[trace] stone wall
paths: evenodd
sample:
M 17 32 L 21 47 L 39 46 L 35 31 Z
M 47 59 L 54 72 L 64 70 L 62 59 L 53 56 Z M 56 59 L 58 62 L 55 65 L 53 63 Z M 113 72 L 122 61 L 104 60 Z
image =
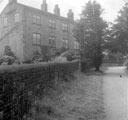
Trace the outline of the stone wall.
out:
M 13 66 L 1 67 L 0 70 L 0 118 L 6 120 L 19 120 L 23 119 L 23 115 L 24 116 L 28 113 L 29 109 L 32 105 L 33 100 L 38 97 L 42 96 L 45 89 L 45 88 L 54 86 L 55 82 L 61 78 L 65 78 L 69 75 L 74 73 L 74 72 L 78 70 L 78 61 L 72 61 L 74 62 L 56 63 L 44 63 L 38 64 L 17 66 Z

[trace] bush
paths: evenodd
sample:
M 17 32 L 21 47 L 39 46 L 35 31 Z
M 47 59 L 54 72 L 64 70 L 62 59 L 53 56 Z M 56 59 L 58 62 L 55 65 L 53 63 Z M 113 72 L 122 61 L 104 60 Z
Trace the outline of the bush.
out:
M 127 68 L 128 70 L 128 60 L 126 60 L 124 64 Z

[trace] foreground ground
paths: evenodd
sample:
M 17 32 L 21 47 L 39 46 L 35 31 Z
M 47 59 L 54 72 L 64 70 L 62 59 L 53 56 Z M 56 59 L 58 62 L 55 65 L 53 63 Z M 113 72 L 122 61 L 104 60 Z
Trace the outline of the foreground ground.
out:
M 128 120 L 128 74 L 125 73 L 125 68 L 123 67 L 108 67 L 102 75 L 102 73 L 98 73 L 92 72 L 94 73 L 88 74 L 76 73 L 76 78 L 70 78 L 69 81 L 65 82 L 66 81 L 61 81 L 56 84 L 55 89 L 49 89 L 47 94 L 44 96 L 39 105 L 40 107 L 40 111 L 36 116 L 36 120 Z
M 36 119 L 39 120 L 105 120 L 104 106 L 103 99 L 102 87 L 103 85 L 102 78 L 102 74 L 84 75 L 86 74 L 78 73 L 75 75 L 77 79 L 73 79 L 67 82 L 62 81 L 56 85 L 59 86 L 56 90 L 51 89 L 50 91 L 49 89 L 49 96 L 45 96 L 41 102 L 40 104 L 41 110 L 39 114 L 37 114 Z
M 103 83 L 104 83 L 103 85 L 104 99 L 106 115 L 107 115 L 106 120 L 128 120 L 128 76 L 125 71 L 125 67 L 109 67 L 107 71 L 106 71 L 104 76 L 103 79 Z

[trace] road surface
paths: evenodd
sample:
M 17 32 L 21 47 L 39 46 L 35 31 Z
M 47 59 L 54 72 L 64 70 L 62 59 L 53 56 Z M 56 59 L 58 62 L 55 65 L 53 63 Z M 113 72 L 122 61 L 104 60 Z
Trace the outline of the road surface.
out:
M 106 71 L 104 76 L 103 79 L 104 83 L 103 81 L 104 88 L 103 86 L 104 95 L 105 111 L 107 116 L 106 120 L 128 120 L 128 76 L 125 72 L 125 67 L 109 67 L 107 71 Z

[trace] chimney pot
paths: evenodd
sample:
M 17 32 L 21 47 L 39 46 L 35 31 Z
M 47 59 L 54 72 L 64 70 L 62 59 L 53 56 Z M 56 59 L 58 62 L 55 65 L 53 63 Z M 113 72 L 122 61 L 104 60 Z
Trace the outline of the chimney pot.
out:
M 46 0 L 43 0 L 43 2 L 41 6 L 41 10 L 47 12 L 47 4 Z
M 17 3 L 17 0 L 9 0 L 9 3 Z
M 74 12 L 73 14 L 72 9 L 69 9 L 69 11 L 67 15 L 70 20 L 74 20 Z
M 54 12 L 55 15 L 60 16 L 60 9 L 58 5 L 55 5 Z

